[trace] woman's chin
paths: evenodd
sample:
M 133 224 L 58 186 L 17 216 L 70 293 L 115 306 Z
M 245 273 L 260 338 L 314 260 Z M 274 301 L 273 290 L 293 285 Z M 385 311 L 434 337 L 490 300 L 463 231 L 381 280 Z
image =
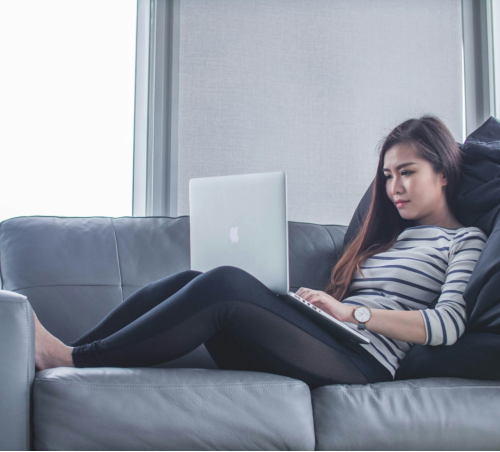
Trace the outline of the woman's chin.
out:
M 412 215 L 408 213 L 404 212 L 399 212 L 402 219 L 410 221 L 414 221 L 416 219 L 415 215 Z

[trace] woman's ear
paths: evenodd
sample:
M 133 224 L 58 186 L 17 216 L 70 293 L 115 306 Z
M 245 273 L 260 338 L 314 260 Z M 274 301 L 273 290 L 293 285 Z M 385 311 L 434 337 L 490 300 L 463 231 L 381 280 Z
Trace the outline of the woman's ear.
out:
M 444 172 L 440 172 L 441 176 L 440 176 L 441 178 L 442 186 L 446 186 L 448 184 L 448 180 Z

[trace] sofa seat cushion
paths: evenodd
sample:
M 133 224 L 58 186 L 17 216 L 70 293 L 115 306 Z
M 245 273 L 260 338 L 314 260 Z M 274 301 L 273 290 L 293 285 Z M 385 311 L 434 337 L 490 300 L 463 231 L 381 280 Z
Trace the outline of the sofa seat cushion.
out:
M 500 382 L 494 381 L 451 378 L 446 377 L 385 382 L 363 385 L 348 385 L 344 384 L 323 386 L 312 391 L 312 397 L 316 434 L 316 450 L 497 450 L 500 443 L 499 415 L 500 399 Z
M 36 372 L 33 393 L 34 444 L 37 450 L 315 450 L 315 441 L 310 390 L 304 382 L 283 376 L 258 372 L 208 369 L 109 368 L 74 368 L 62 367 Z

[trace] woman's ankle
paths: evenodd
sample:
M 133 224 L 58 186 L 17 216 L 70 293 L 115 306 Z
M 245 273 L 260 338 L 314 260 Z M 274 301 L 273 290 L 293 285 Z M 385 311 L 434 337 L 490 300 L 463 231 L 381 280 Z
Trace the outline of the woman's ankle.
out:
M 71 347 L 65 346 L 66 349 L 62 355 L 63 363 L 64 363 L 63 366 L 66 367 L 75 367 L 72 356 L 73 347 Z

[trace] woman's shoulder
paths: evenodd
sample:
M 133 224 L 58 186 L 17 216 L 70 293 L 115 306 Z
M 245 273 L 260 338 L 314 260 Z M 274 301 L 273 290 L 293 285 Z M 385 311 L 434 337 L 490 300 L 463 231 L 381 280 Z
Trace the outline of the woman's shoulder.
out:
M 455 238 L 463 237 L 468 236 L 475 236 L 483 238 L 485 240 L 487 240 L 488 236 L 479 228 L 475 226 L 463 226 L 465 227 L 458 228 L 455 232 Z

